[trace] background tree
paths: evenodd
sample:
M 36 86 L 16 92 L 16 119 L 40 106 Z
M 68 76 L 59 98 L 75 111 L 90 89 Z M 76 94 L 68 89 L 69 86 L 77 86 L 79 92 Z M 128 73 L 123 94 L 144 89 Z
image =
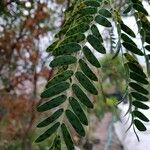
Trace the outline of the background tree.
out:
M 0 149 L 22 149 L 32 149 L 32 136 L 30 135 L 34 130 L 33 126 L 36 118 L 35 105 L 40 101 L 39 95 L 39 91 L 43 88 L 42 84 L 51 77 L 53 71 L 49 69 L 46 63 L 50 54 L 45 53 L 45 49 L 48 43 L 52 42 L 53 35 L 58 29 L 61 24 L 63 20 L 62 15 L 62 10 L 66 7 L 68 2 L 62 1 L 39 1 L 41 0 L 33 1 L 19 1 L 7 0 L 9 1 L 2 0 L 0 3 L 0 97 L 1 95 L 0 104 L 0 117 L 1 121 L 0 126 L 1 126 L 0 133 L 1 131 L 0 138 L 1 144 Z M 42 44 L 44 41 L 45 45 Z

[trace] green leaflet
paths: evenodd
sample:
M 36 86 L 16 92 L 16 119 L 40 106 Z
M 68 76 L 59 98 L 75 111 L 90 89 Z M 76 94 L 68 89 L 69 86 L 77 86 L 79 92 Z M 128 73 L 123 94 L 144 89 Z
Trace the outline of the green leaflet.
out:
M 98 93 L 97 89 L 95 87 L 91 82 L 82 72 L 78 71 L 75 73 L 75 75 L 77 79 L 84 88 L 92 94 L 97 95 Z
M 101 66 L 99 62 L 92 52 L 91 51 L 87 46 L 84 46 L 83 48 L 83 52 L 88 61 L 94 66 L 98 68 L 102 67 Z
M 50 80 L 48 82 L 46 86 L 46 88 L 48 88 L 57 84 L 63 81 L 65 81 L 70 78 L 73 74 L 74 72 L 71 70 L 67 70 L 63 72 L 64 73 L 59 74 Z
M 133 113 L 134 116 L 137 117 L 143 121 L 148 122 L 149 122 L 149 120 L 144 114 L 137 110 L 134 110 Z
M 139 75 L 135 73 L 131 72 L 130 73 L 130 77 L 131 79 L 141 83 L 143 84 L 147 84 L 146 85 L 150 83 L 146 80 L 146 79 Z
M 123 23 L 119 24 L 121 25 L 121 29 L 126 33 L 132 37 L 136 37 L 134 32 L 127 26 Z
M 104 47 L 99 39 L 92 35 L 88 35 L 87 40 L 94 49 L 98 52 L 104 54 L 106 53 L 106 51 Z
M 61 45 L 62 45 L 73 42 L 78 43 L 83 41 L 84 39 L 85 41 L 85 35 L 81 33 L 76 33 L 78 34 L 75 34 L 64 39 L 60 44 Z
M 141 20 L 142 26 L 144 30 L 146 30 L 150 28 L 150 24 Z
M 90 79 L 94 81 L 98 81 L 98 80 L 97 76 L 96 76 L 85 62 L 84 60 L 80 59 L 79 62 L 80 67 L 84 74 Z
M 131 92 L 132 97 L 133 97 L 137 100 L 145 102 L 149 101 L 149 99 L 145 96 L 139 93 L 135 92 Z
M 103 8 L 99 10 L 99 14 L 107 18 L 111 18 L 112 16 L 110 12 L 106 9 Z
M 127 42 L 123 42 L 122 45 L 128 50 L 138 55 L 143 56 L 144 55 L 142 51 L 133 45 Z
M 150 61 L 150 54 L 148 54 L 147 57 Z
M 134 2 L 136 5 L 136 3 L 142 6 L 142 3 L 138 0 L 131 0 L 133 4 Z
M 56 136 L 52 145 L 49 150 L 61 150 L 61 139 L 59 135 L 57 136 Z
M 95 17 L 95 21 L 99 24 L 105 27 L 112 27 L 111 23 L 104 17 L 100 15 L 98 15 Z
M 76 23 L 79 23 L 77 24 L 85 22 L 88 24 L 90 23 L 94 20 L 93 16 L 89 15 L 85 15 L 87 16 L 84 16 L 76 20 Z
M 123 41 L 131 44 L 135 46 L 136 48 L 137 46 L 133 40 L 126 35 L 127 34 L 122 33 L 121 36 L 121 37 L 123 40 Z
M 88 7 L 81 9 L 79 13 L 81 17 L 82 16 L 89 15 L 93 15 L 97 13 L 97 8 L 95 7 Z
M 68 82 L 62 81 L 64 82 L 61 82 L 44 90 L 41 94 L 41 98 L 48 98 L 56 95 L 61 93 L 65 91 L 69 88 L 70 84 Z
M 65 124 L 64 123 L 61 125 L 61 129 L 63 137 L 64 140 L 68 150 L 74 150 L 75 149 L 74 146 L 72 139 L 68 130 Z
M 149 93 L 147 90 L 138 84 L 134 82 L 130 82 L 129 85 L 131 87 L 135 90 L 143 94 L 148 95 Z
M 138 119 L 134 119 L 134 124 L 139 131 L 146 131 L 147 130 L 143 123 L 139 120 Z
M 65 35 L 70 26 L 70 24 L 65 24 L 67 25 L 64 25 L 60 31 L 55 35 L 55 38 L 59 38 L 63 35 Z
M 71 97 L 69 97 L 69 102 L 74 112 L 79 119 L 82 124 L 87 125 L 88 125 L 88 121 L 86 116 L 82 108 L 79 103 L 75 98 Z
M 81 50 L 81 46 L 77 43 L 73 42 L 69 43 L 68 43 L 60 46 L 53 50 L 53 55 L 56 56 L 67 54 L 71 54 L 77 52 Z
M 39 128 L 44 127 L 52 123 L 62 115 L 64 111 L 63 109 L 58 109 L 60 110 L 55 111 L 51 116 L 45 119 L 36 126 Z
M 66 36 L 70 36 L 78 33 L 82 33 L 86 32 L 89 28 L 89 25 L 86 23 L 81 23 L 73 27 L 67 31 Z
M 143 103 L 139 101 L 133 101 L 132 104 L 133 105 L 138 108 L 146 110 L 150 109 L 149 108 L 149 106 L 148 106 Z
M 88 6 L 97 7 L 101 6 L 100 5 L 100 3 L 98 1 L 94 0 L 85 0 L 83 3 Z
M 52 62 L 51 60 L 50 67 L 57 67 L 65 65 L 69 65 L 75 63 L 76 63 L 77 60 L 76 57 L 69 55 L 61 55 L 63 56 L 56 57 Z
M 145 40 L 149 45 L 150 43 L 150 36 L 146 36 Z
M 34 141 L 37 143 L 42 142 L 44 140 L 48 138 L 53 134 L 54 134 L 60 125 L 60 123 L 58 122 L 56 123 L 51 127 L 47 130 Z
M 46 50 L 46 52 L 50 52 L 54 50 L 57 45 L 59 41 L 58 39 L 57 41 L 56 41 L 49 46 Z
M 130 70 L 143 77 L 144 78 L 146 78 L 146 76 L 141 67 L 140 67 L 135 63 L 127 62 L 129 63 L 126 63 L 128 66 Z
M 68 98 L 64 95 L 60 95 L 60 96 L 54 98 L 49 101 L 44 103 L 45 104 L 40 105 L 37 107 L 37 111 L 40 112 L 46 111 L 56 107 L 60 105 L 64 102 L 66 102 L 64 101 Z
M 92 34 L 99 39 L 99 41 L 103 43 L 103 39 L 96 25 L 94 23 L 91 27 Z
M 80 121 L 77 117 L 72 111 L 68 110 L 66 110 L 66 115 L 68 120 L 71 124 L 72 126 L 79 135 L 84 137 L 85 135 L 85 131 Z
M 74 84 L 72 85 L 72 89 L 74 93 L 81 103 L 82 103 L 89 108 L 93 108 L 93 104 L 92 103 L 86 95 L 81 89 L 78 85 Z
M 150 45 L 146 45 L 145 48 L 146 49 L 149 51 L 150 51 Z
M 123 12 L 123 14 L 125 14 L 129 13 L 132 9 L 132 5 L 131 4 L 129 5 L 128 6 Z
M 141 12 L 147 16 L 148 16 L 148 13 L 145 8 L 141 5 L 134 3 L 133 6 L 133 8 L 139 12 Z
M 130 62 L 135 64 L 139 65 L 138 60 L 137 62 L 137 58 L 132 55 L 128 53 L 124 53 L 125 58 Z

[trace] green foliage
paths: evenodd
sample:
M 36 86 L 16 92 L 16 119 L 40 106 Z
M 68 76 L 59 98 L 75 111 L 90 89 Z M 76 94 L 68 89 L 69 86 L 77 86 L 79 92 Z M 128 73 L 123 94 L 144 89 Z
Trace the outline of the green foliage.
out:
M 120 52 L 122 63 L 124 67 L 127 88 L 126 92 L 127 92 L 130 105 L 128 112 L 132 117 L 132 121 L 131 125 L 141 131 L 145 131 L 146 129 L 145 125 L 140 120 L 147 122 L 150 120 L 140 112 L 140 109 L 150 109 L 144 102 L 149 100 L 148 97 L 149 93 L 147 89 L 149 83 L 148 79 L 149 71 L 146 74 L 135 56 L 139 55 L 146 58 L 147 58 L 144 46 L 140 50 L 131 38 L 136 38 L 136 35 L 122 20 L 118 11 L 112 8 L 110 11 L 105 8 L 109 3 L 99 0 L 77 0 L 70 8 L 69 12 L 69 17 L 67 17 L 59 33 L 55 36 L 56 38 L 55 42 L 47 48 L 47 52 L 53 53 L 54 58 L 49 65 L 57 72 L 54 76 L 47 84 L 45 90 L 41 93 L 41 98 L 50 99 L 50 100 L 37 107 L 37 110 L 41 112 L 49 110 L 58 106 L 58 110 L 53 113 L 49 118 L 47 118 L 37 125 L 40 127 L 50 125 L 49 129 L 37 138 L 36 142 L 40 142 L 54 135 L 55 137 L 52 145 L 50 149 L 60 149 L 62 140 L 64 141 L 68 150 L 74 150 L 74 145 L 69 130 L 68 122 L 79 135 L 83 137 L 85 136 L 85 128 L 88 124 L 87 118 L 85 114 L 85 106 L 88 108 L 93 108 L 92 98 L 91 100 L 89 94 L 94 95 L 100 94 L 94 81 L 99 81 L 99 76 L 94 72 L 96 70 L 100 71 L 101 65 L 95 56 L 92 50 L 94 49 L 102 55 L 107 53 L 103 41 L 103 39 L 97 27 L 97 24 L 101 25 L 107 28 L 112 28 L 111 20 L 115 22 L 115 27 L 117 28 L 118 36 L 117 50 L 114 57 L 110 59 L 115 61 L 115 56 L 116 58 Z M 132 0 L 129 5 L 131 8 L 123 12 L 127 13 L 132 10 L 134 13 L 141 38 L 142 44 L 149 43 L 150 34 L 146 27 L 150 25 L 146 18 L 147 12 L 139 0 Z M 149 68 L 149 61 L 146 59 L 147 65 L 147 71 Z M 86 45 L 87 41 L 93 49 Z M 125 54 L 122 50 L 123 46 L 125 49 Z M 139 26 L 139 21 L 142 26 Z M 149 50 L 148 46 L 145 47 Z M 108 101 L 109 104 L 112 101 Z M 63 106 L 63 109 L 59 108 Z

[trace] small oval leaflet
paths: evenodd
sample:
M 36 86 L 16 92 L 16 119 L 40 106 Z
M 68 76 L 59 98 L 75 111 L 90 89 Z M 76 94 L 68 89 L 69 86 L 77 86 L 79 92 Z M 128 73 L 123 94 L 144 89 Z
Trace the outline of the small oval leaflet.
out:
M 131 79 L 146 85 L 150 83 L 146 80 L 146 79 L 139 75 L 135 73 L 131 72 L 130 73 L 130 77 Z
M 54 140 L 52 145 L 51 146 L 49 150 L 61 150 L 61 137 L 58 135 L 57 135 Z
M 97 77 L 89 67 L 85 62 L 84 60 L 80 59 L 79 62 L 80 67 L 84 74 L 90 79 L 94 81 L 98 81 L 98 78 Z
M 122 45 L 128 50 L 138 55 L 143 56 L 144 55 L 142 51 L 133 45 L 127 42 L 123 42 Z
M 88 15 L 81 17 L 75 21 L 77 22 L 75 23 L 79 23 L 77 24 L 85 22 L 88 24 L 91 23 L 94 19 L 95 18 L 91 15 Z
M 125 53 L 123 54 L 128 61 L 132 63 L 140 65 L 139 64 L 139 63 L 136 58 L 132 55 L 128 53 Z M 141 67 L 141 69 L 142 69 L 142 68 Z
M 69 43 L 66 44 L 62 45 L 61 45 L 55 49 L 53 51 L 53 55 L 56 56 L 62 55 L 65 54 L 71 54 L 77 52 L 81 50 L 81 46 L 77 43 L 73 42 Z
M 109 10 L 103 8 L 99 10 L 99 14 L 107 18 L 111 18 L 112 16 Z
M 47 130 L 34 141 L 37 143 L 42 142 L 44 140 L 48 138 L 53 134 L 54 134 L 60 125 L 60 123 L 58 122 L 56 123 L 51 127 Z
M 134 32 L 127 26 L 123 23 L 119 24 L 121 25 L 121 29 L 126 33 L 132 37 L 136 38 L 134 37 L 136 37 Z
M 106 53 L 106 51 L 104 47 L 99 39 L 92 35 L 88 35 L 87 40 L 94 49 L 98 52 L 104 54 Z
M 84 128 L 81 123 L 79 119 L 77 117 L 72 111 L 68 110 L 66 110 L 66 114 L 67 118 L 75 130 L 80 136 L 84 137 L 85 136 L 85 132 Z
M 65 65 L 69 65 L 75 63 L 76 63 L 77 60 L 76 57 L 69 55 L 64 55 L 56 57 L 52 62 L 51 60 L 50 67 L 57 67 Z
M 69 102 L 74 112 L 79 119 L 82 124 L 87 125 L 88 125 L 88 121 L 86 116 L 82 108 L 77 100 L 73 97 L 69 97 Z
M 137 110 L 134 110 L 133 113 L 133 115 L 137 117 L 143 121 L 148 122 L 149 122 L 149 120 L 144 114 Z
M 91 51 L 87 46 L 84 46 L 83 48 L 83 52 L 88 61 L 94 66 L 98 68 L 102 67 L 101 66 L 99 62 L 92 52 Z
M 88 24 L 86 23 L 81 23 L 73 27 L 67 31 L 66 36 L 70 36 L 78 33 L 84 33 L 85 32 L 90 28 Z
M 135 63 L 128 62 L 127 64 L 130 70 L 143 77 L 144 78 L 146 78 L 146 76 L 141 67 L 140 67 Z
M 136 107 L 142 109 L 148 110 L 149 108 L 150 107 L 145 104 L 139 101 L 133 101 L 132 104 Z
M 148 16 L 148 13 L 145 8 L 141 5 L 134 3 L 133 6 L 133 8 L 139 12 L 141 12 L 147 16 Z
M 96 25 L 94 23 L 91 27 L 92 34 L 100 40 L 100 42 L 104 43 L 103 42 L 103 39 Z
M 61 93 L 62 92 L 66 91 L 69 87 L 71 85 L 67 82 L 63 81 L 64 82 L 61 82 L 55 85 L 48 88 L 41 93 L 41 98 L 48 98 L 56 95 Z
M 39 128 L 44 127 L 52 123 L 62 115 L 64 110 L 62 109 L 58 109 L 60 110 L 55 111 L 51 116 L 45 119 L 36 126 Z
M 74 144 L 71 137 L 69 132 L 65 124 L 64 123 L 61 125 L 61 129 L 63 137 L 64 140 L 68 150 L 74 150 Z
M 60 95 L 60 96 L 54 98 L 49 101 L 44 103 L 45 104 L 42 104 L 37 107 L 37 111 L 40 112 L 46 111 L 56 107 L 60 105 L 64 102 L 66 102 L 64 101 L 68 98 L 64 95 Z
M 129 5 L 123 12 L 123 14 L 125 14 L 129 13 L 132 9 L 132 5 Z
M 99 24 L 105 27 L 112 27 L 111 23 L 104 17 L 100 15 L 98 15 L 95 17 L 95 21 Z
M 98 93 L 97 89 L 95 87 L 91 82 L 82 72 L 78 71 L 75 73 L 75 75 L 77 79 L 84 88 L 92 94 L 97 95 Z
M 150 45 L 146 45 L 145 48 L 146 50 L 150 51 Z
M 124 42 L 127 42 L 135 46 L 136 48 L 137 46 L 133 40 L 126 35 L 127 34 L 122 33 L 121 35 L 121 39 L 122 38 Z
M 147 90 L 140 85 L 134 82 L 130 82 L 129 85 L 131 87 L 138 92 L 143 94 L 148 95 L 149 93 Z
M 85 35 L 82 33 L 79 33 L 69 36 L 63 40 L 63 41 L 59 44 L 62 45 L 73 42 L 77 43 L 81 42 L 85 39 Z
M 98 1 L 94 0 L 87 0 L 83 2 L 85 5 L 95 7 L 99 7 L 100 5 L 100 3 Z
M 80 10 L 79 14 L 81 15 L 79 16 L 92 15 L 93 15 L 97 13 L 97 8 L 96 7 L 92 7 L 88 6 L 90 7 L 86 7 Z
M 134 124 L 139 131 L 146 131 L 147 130 L 143 123 L 139 120 L 138 119 L 134 119 Z
M 59 41 L 58 39 L 57 41 L 56 41 L 49 46 L 48 47 L 46 50 L 46 52 L 50 52 L 54 50 L 56 47 Z
M 53 78 L 49 81 L 48 82 L 46 86 L 46 88 L 48 88 L 57 84 L 63 81 L 65 81 L 70 78 L 73 74 L 74 72 L 71 70 L 67 70 L 65 71 L 60 74 L 59 74 Z
M 81 89 L 78 85 L 74 84 L 72 85 L 72 89 L 74 93 L 81 103 L 82 103 L 89 108 L 93 108 L 93 104 L 92 103 L 86 95 Z
M 133 97 L 137 100 L 145 102 L 149 101 L 149 99 L 145 96 L 139 93 L 135 92 L 131 92 L 132 97 Z
M 146 35 L 145 41 L 149 44 L 150 44 L 150 35 Z

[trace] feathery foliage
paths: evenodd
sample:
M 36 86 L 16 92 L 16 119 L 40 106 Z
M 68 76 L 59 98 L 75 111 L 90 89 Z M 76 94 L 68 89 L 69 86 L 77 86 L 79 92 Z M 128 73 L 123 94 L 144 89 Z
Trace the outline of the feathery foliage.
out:
M 97 95 L 99 92 L 96 87 L 96 82 L 100 83 L 99 78 L 94 72 L 95 69 L 100 70 L 101 65 L 94 54 L 93 49 L 102 55 L 105 55 L 108 51 L 104 45 L 103 39 L 97 25 L 100 25 L 107 28 L 112 29 L 112 22 L 114 23 L 117 30 L 118 40 L 112 50 L 116 50 L 112 59 L 114 59 L 120 54 L 122 55 L 122 59 L 126 73 L 127 93 L 129 101 L 129 108 L 127 112 L 132 116 L 132 120 L 131 125 L 136 133 L 135 127 L 141 131 L 145 131 L 147 129 L 141 121 L 148 122 L 149 120 L 140 110 L 150 108 L 143 102 L 147 102 L 149 93 L 148 88 L 149 84 L 150 66 L 149 55 L 148 53 L 150 45 L 150 23 L 147 18 L 148 13 L 139 0 L 130 0 L 129 7 L 123 12 L 126 14 L 132 12 L 136 20 L 138 31 L 138 35 L 141 39 L 142 44 L 142 48 L 138 48 L 136 44 L 132 39 L 138 37 L 123 21 L 119 12 L 112 7 L 107 10 L 108 6 L 113 6 L 111 1 L 97 0 L 77 0 L 65 11 L 65 21 L 60 31 L 56 34 L 54 43 L 47 48 L 47 52 L 52 53 L 54 58 L 50 63 L 50 67 L 54 68 L 55 72 L 56 72 L 54 76 L 47 84 L 41 95 L 42 98 L 47 101 L 37 107 L 37 111 L 41 112 L 49 110 L 57 107 L 57 110 L 49 117 L 38 124 L 38 127 L 44 127 L 48 125 L 51 127 L 36 139 L 37 143 L 42 141 L 54 135 L 54 140 L 50 150 L 61 150 L 61 142 L 64 141 L 68 150 L 74 150 L 74 146 L 69 129 L 68 122 L 81 137 L 85 137 L 85 129 L 88 124 L 88 122 L 85 111 L 86 111 L 86 107 L 92 109 L 93 105 L 92 99 L 89 98 L 89 94 L 93 95 Z M 147 70 L 145 72 L 136 58 L 139 56 L 145 58 Z M 125 48 L 125 52 L 121 50 Z

